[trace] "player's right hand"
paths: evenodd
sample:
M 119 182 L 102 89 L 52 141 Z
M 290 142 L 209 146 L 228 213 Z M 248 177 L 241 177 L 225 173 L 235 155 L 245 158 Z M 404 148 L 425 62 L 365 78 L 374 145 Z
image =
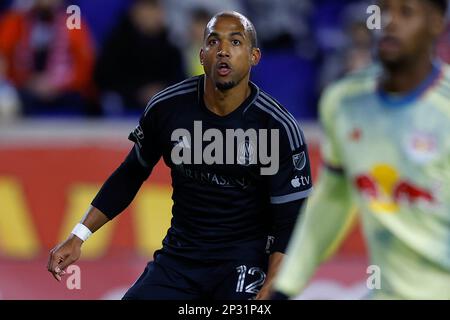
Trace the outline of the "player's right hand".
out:
M 83 242 L 81 239 L 74 235 L 71 235 L 68 239 L 63 242 L 59 244 L 51 250 L 47 266 L 48 271 L 50 272 L 57 281 L 61 281 L 61 276 L 65 274 L 65 269 L 71 264 L 77 261 L 81 254 L 81 246 Z

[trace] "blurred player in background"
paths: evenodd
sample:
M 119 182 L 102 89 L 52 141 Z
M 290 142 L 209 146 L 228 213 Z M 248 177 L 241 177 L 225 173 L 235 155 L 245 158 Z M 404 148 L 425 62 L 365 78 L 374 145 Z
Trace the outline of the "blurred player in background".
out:
M 235 12 L 226 12 L 214 16 L 206 27 L 200 57 L 205 73 L 168 88 L 155 96 L 149 103 L 139 124 L 128 138 L 136 143 L 126 159 L 106 182 L 92 203 L 92 207 L 67 240 L 52 250 L 47 269 L 59 280 L 65 268 L 79 258 L 82 242 L 93 232 L 123 211 L 132 201 L 139 189 L 161 157 L 171 169 L 173 192 L 172 222 L 162 248 L 155 253 L 154 261 L 149 263 L 141 276 L 125 295 L 124 299 L 241 299 L 268 298 L 269 286 L 284 255 L 284 251 L 302 204 L 312 188 L 306 144 L 296 121 L 286 110 L 249 80 L 251 68 L 259 63 L 261 53 L 257 46 L 256 30 L 247 18 Z M 205 154 L 210 145 L 196 139 L 199 122 L 205 132 L 204 141 L 208 131 L 228 135 L 229 129 L 244 131 L 251 129 L 268 131 L 271 137 L 256 144 L 250 138 L 239 143 L 230 156 L 228 146 L 224 151 L 220 145 L 214 153 L 226 155 L 226 163 L 221 159 L 210 164 L 195 160 Z M 279 164 L 272 174 L 263 175 L 260 171 L 269 164 L 255 157 L 265 143 L 265 150 L 279 159 Z M 194 162 L 176 162 L 173 157 L 174 152 L 180 152 Z M 279 132 L 279 140 L 272 139 L 272 132 Z M 183 136 L 173 136 L 180 129 L 184 130 Z
M 450 299 L 450 170 L 450 66 L 433 59 L 436 41 L 445 28 L 445 14 L 448 3 L 444 0 L 383 0 L 379 2 L 385 24 L 378 40 L 378 55 L 381 65 L 350 76 L 332 86 L 325 93 L 320 104 L 320 114 L 325 133 L 325 140 L 322 151 L 325 165 L 315 191 L 298 222 L 288 249 L 287 256 L 274 283 L 274 298 L 295 297 L 304 289 L 320 263 L 333 251 L 349 229 L 356 211 L 351 209 L 355 203 L 359 208 L 371 263 L 378 266 L 381 272 L 381 287 L 370 292 L 370 298 L 392 299 Z

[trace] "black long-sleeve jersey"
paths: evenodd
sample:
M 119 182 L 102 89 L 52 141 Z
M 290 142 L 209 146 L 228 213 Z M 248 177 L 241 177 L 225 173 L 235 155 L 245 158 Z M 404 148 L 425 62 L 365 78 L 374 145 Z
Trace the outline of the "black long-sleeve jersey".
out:
M 203 259 L 229 259 L 245 252 L 244 248 L 265 249 L 268 237 L 273 240 L 271 251 L 283 252 L 303 199 L 307 197 L 312 189 L 309 160 L 305 140 L 297 122 L 290 113 L 270 96 L 250 82 L 251 94 L 239 107 L 226 116 L 219 116 L 209 110 L 204 103 L 204 75 L 188 79 L 165 90 L 154 96 L 147 106 L 137 126 L 128 136 L 135 144 L 136 157 L 148 174 L 162 156 L 166 164 L 171 170 L 173 193 L 172 219 L 170 228 L 163 242 L 163 251 L 180 256 Z M 297 205 L 294 216 L 289 208 L 290 203 Z M 105 213 L 111 218 L 116 214 Z

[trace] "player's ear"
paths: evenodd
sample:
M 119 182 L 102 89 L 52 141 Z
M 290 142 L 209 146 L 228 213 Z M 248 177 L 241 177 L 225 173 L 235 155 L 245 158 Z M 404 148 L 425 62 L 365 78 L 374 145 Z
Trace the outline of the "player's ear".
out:
M 252 48 L 251 57 L 251 65 L 254 66 L 258 65 L 259 62 L 261 58 L 261 50 L 258 48 Z
M 431 16 L 431 20 L 429 24 L 429 29 L 431 33 L 434 38 L 438 38 L 440 36 L 444 33 L 446 26 L 446 19 L 444 15 L 437 10 L 433 10 Z
M 204 65 L 204 52 L 203 48 L 201 48 L 199 53 L 199 57 L 201 65 Z

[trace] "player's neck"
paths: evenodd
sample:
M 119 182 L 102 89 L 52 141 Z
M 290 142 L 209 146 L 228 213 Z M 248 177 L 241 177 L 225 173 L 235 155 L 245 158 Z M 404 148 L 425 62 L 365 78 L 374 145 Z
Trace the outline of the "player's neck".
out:
M 382 78 L 380 83 L 381 87 L 385 92 L 398 93 L 400 94 L 410 92 L 419 86 L 430 74 L 433 68 L 433 64 L 430 58 L 417 59 L 413 62 L 400 65 L 393 67 L 389 67 L 385 66 Z
M 225 116 L 229 114 L 235 110 L 248 98 L 251 93 L 251 89 L 249 85 L 249 79 L 245 78 L 236 86 L 229 90 L 223 91 L 219 90 L 211 80 L 205 77 L 204 90 L 204 101 L 207 108 L 212 112 L 220 116 Z

